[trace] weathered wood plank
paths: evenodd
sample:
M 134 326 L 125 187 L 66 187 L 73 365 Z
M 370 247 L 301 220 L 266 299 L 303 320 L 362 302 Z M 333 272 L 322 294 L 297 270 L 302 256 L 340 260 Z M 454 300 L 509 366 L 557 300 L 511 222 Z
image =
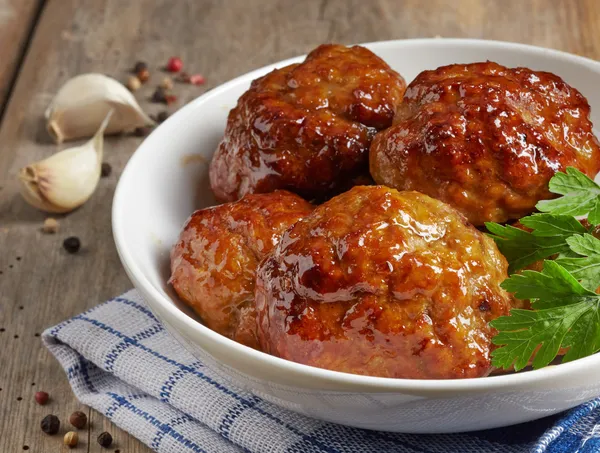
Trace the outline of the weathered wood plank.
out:
M 31 451 L 64 452 L 61 436 L 48 437 L 39 431 L 39 422 L 46 413 L 56 413 L 63 421 L 62 435 L 70 412 L 82 408 L 72 394 L 62 371 L 34 334 L 131 287 L 121 267 L 111 238 L 110 211 L 112 196 L 121 170 L 141 139 L 133 137 L 108 137 L 104 159 L 113 166 L 113 174 L 102 181 L 92 199 L 78 211 L 60 218 L 61 231 L 53 237 L 39 232 L 45 216 L 25 204 L 17 193 L 16 174 L 19 168 L 58 150 L 46 134 L 41 116 L 53 93 L 72 75 L 95 70 L 123 80 L 136 60 L 146 60 L 153 70 L 152 82 L 137 95 L 150 114 L 164 109 L 146 101 L 163 75 L 158 69 L 171 55 L 180 55 L 189 68 L 205 74 L 208 84 L 202 88 L 177 85 L 182 104 L 213 87 L 251 69 L 308 51 L 322 42 L 335 41 L 344 43 L 431 36 L 505 39 L 561 49 L 594 58 L 600 57 L 600 43 L 597 39 L 599 3 L 593 0 L 566 2 L 558 0 L 505 1 L 381 0 L 373 2 L 336 0 L 283 0 L 264 2 L 201 0 L 139 0 L 131 3 L 118 0 L 49 0 L 38 24 L 0 128 L 0 329 L 0 389 L 0 451 L 18 451 L 26 444 Z M 114 448 L 127 453 L 150 452 L 148 448 L 115 427 L 94 411 L 90 411 L 90 433 L 81 432 L 81 451 L 101 452 L 94 439 L 103 429 L 112 432 L 116 440 Z M 67 255 L 61 248 L 62 239 L 73 234 L 81 238 L 84 250 L 78 255 Z M 34 391 L 43 388 L 53 396 L 51 404 L 42 408 L 33 402 Z M 25 0 L 7 2 L 22 5 Z M 0 43 L 4 40 L 0 26 Z
M 0 63 L 0 107 L 0 117 L 1 117 L 12 83 L 18 71 L 20 62 L 24 51 L 28 43 L 29 36 L 33 26 L 39 9 L 43 3 L 43 0 L 0 0 Z

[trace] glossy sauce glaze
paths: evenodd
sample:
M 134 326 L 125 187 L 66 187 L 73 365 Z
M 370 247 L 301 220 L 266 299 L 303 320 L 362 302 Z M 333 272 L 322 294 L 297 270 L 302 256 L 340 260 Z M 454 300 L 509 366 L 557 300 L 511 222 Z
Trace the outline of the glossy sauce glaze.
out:
M 171 254 L 171 283 L 180 298 L 197 312 L 208 327 L 245 345 L 258 348 L 256 336 L 256 317 L 254 307 L 255 272 L 259 262 L 278 242 L 284 230 L 299 219 L 312 211 L 312 205 L 296 195 L 283 191 L 278 191 L 268 194 L 248 195 L 239 201 L 197 211 L 188 219 Z
M 263 193 L 286 188 L 309 199 L 322 198 L 349 188 L 355 178 L 368 175 L 368 152 L 371 141 L 376 132 L 391 125 L 395 110 L 401 101 L 406 85 L 403 78 L 372 52 L 360 46 L 322 45 L 310 53 L 304 62 L 278 69 L 252 82 L 250 89 L 241 96 L 236 107 L 229 114 L 225 135 L 214 156 L 210 168 L 211 187 L 219 201 L 233 201 L 248 193 Z
M 553 197 L 548 188 L 549 179 L 558 171 L 564 171 L 568 165 L 576 167 L 592 178 L 600 171 L 600 149 L 589 119 L 590 108 L 585 98 L 556 75 L 522 68 L 507 68 L 491 62 L 462 65 L 452 65 L 421 73 L 408 87 L 392 127 L 378 134 L 373 142 L 370 153 L 371 174 L 377 183 L 403 190 L 416 190 L 448 203 L 460 211 L 476 226 L 488 221 L 502 222 L 519 218 L 532 212 L 537 201 Z
M 359 186 L 326 202 L 285 232 L 280 242 L 261 264 L 257 272 L 256 301 L 259 340 L 264 351 L 289 360 L 318 367 L 358 374 L 398 378 L 442 379 L 486 376 L 491 371 L 490 356 L 494 331 L 487 323 L 499 316 L 508 314 L 513 298 L 498 285 L 507 277 L 507 263 L 492 241 L 469 224 L 464 217 L 448 205 L 416 192 L 400 192 L 381 186 Z

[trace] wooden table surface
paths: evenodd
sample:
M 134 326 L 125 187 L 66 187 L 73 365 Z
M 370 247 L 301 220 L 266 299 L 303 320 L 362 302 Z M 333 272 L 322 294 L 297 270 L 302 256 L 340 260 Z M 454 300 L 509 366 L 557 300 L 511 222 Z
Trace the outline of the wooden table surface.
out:
M 359 1 L 331 0 L 131 0 L 0 0 L 0 209 L 0 452 L 30 451 L 44 453 L 67 451 L 60 436 L 47 436 L 39 430 L 40 419 L 48 413 L 55 413 L 65 422 L 73 410 L 86 410 L 91 421 L 89 433 L 80 433 L 80 451 L 101 452 L 94 439 L 103 429 L 112 432 L 116 441 L 111 450 L 130 453 L 149 452 L 149 448 L 76 401 L 61 368 L 42 345 L 39 336 L 44 329 L 128 289 L 131 285 L 122 268 L 111 237 L 110 214 L 113 192 L 121 171 L 142 139 L 130 136 L 106 139 L 105 160 L 114 168 L 110 177 L 102 179 L 92 199 L 76 212 L 59 217 L 60 231 L 55 235 L 42 234 L 41 227 L 46 215 L 30 207 L 20 198 L 15 176 L 19 168 L 47 156 L 61 148 L 52 143 L 44 128 L 43 112 L 56 90 L 72 76 L 86 72 L 101 72 L 125 81 L 129 70 L 137 60 L 148 61 L 154 77 L 137 95 L 147 112 L 156 113 L 164 108 L 146 101 L 163 74 L 158 69 L 171 56 L 180 55 L 188 66 L 204 74 L 208 82 L 204 87 L 178 86 L 180 105 L 227 80 L 255 68 L 308 51 L 322 42 L 354 43 L 393 39 L 442 36 L 496 39 L 521 42 L 563 50 L 593 58 L 600 58 L 600 3 L 596 0 L 565 1 L 557 0 L 403 0 Z M 69 256 L 61 247 L 63 239 L 72 235 L 80 236 L 83 246 L 81 253 Z M 51 394 L 51 404 L 41 407 L 34 402 L 34 392 L 43 389 Z

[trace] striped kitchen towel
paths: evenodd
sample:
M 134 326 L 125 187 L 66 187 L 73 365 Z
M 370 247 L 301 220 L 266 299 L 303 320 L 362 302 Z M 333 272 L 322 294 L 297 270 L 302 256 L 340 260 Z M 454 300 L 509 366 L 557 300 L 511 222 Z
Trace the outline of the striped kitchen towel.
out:
M 595 400 L 561 415 L 511 427 L 463 434 L 441 435 L 416 435 L 378 432 L 352 428 L 316 420 L 285 410 L 222 381 L 217 373 L 191 355 L 179 345 L 147 307 L 135 290 L 120 296 L 47 330 L 43 335 L 44 343 L 62 364 L 76 396 L 83 403 L 101 412 L 119 426 L 134 435 L 154 450 L 161 453 L 214 452 L 305 452 L 350 453 L 362 452 L 443 453 L 542 452 L 546 453 L 571 452 L 587 453 L 600 451 L 600 400 Z

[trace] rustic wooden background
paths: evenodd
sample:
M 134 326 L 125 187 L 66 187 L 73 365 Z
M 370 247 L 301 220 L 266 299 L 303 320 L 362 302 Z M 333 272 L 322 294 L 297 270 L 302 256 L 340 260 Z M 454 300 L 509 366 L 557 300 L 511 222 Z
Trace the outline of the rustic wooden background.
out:
M 80 433 L 80 451 L 101 452 L 95 438 L 103 429 L 112 432 L 116 440 L 112 451 L 134 453 L 151 451 L 145 446 L 104 419 L 100 414 L 82 407 L 74 397 L 60 367 L 41 344 L 39 334 L 45 329 L 131 287 L 119 261 L 111 236 L 110 214 L 113 192 L 121 170 L 142 139 L 134 137 L 108 138 L 104 157 L 113 167 L 113 175 L 100 181 L 99 187 L 89 203 L 68 216 L 60 217 L 60 232 L 55 235 L 43 235 L 40 228 L 46 216 L 25 204 L 17 192 L 15 176 L 20 167 L 49 155 L 57 150 L 45 132 L 42 115 L 53 94 L 70 77 L 88 71 L 102 72 L 124 81 L 136 60 L 147 60 L 153 71 L 152 81 L 137 96 L 149 113 L 157 113 L 162 107 L 146 102 L 162 75 L 157 69 L 172 55 L 180 55 L 188 66 L 206 75 L 207 83 L 204 87 L 179 86 L 180 106 L 212 87 L 249 70 L 305 52 L 323 42 L 351 43 L 418 37 L 467 37 L 515 41 L 564 50 L 593 58 L 600 58 L 600 1 L 522 0 L 384 0 L 371 2 L 335 0 L 131 0 L 0 0 L 0 452 L 30 451 L 44 453 L 67 451 L 60 436 L 45 436 L 38 427 L 42 416 L 55 412 L 64 422 L 73 410 L 87 410 L 91 423 L 88 433 Z M 61 246 L 64 237 L 78 235 L 84 247 L 78 255 L 67 255 Z M 43 389 L 51 394 L 51 403 L 43 408 L 34 403 L 34 392 Z

